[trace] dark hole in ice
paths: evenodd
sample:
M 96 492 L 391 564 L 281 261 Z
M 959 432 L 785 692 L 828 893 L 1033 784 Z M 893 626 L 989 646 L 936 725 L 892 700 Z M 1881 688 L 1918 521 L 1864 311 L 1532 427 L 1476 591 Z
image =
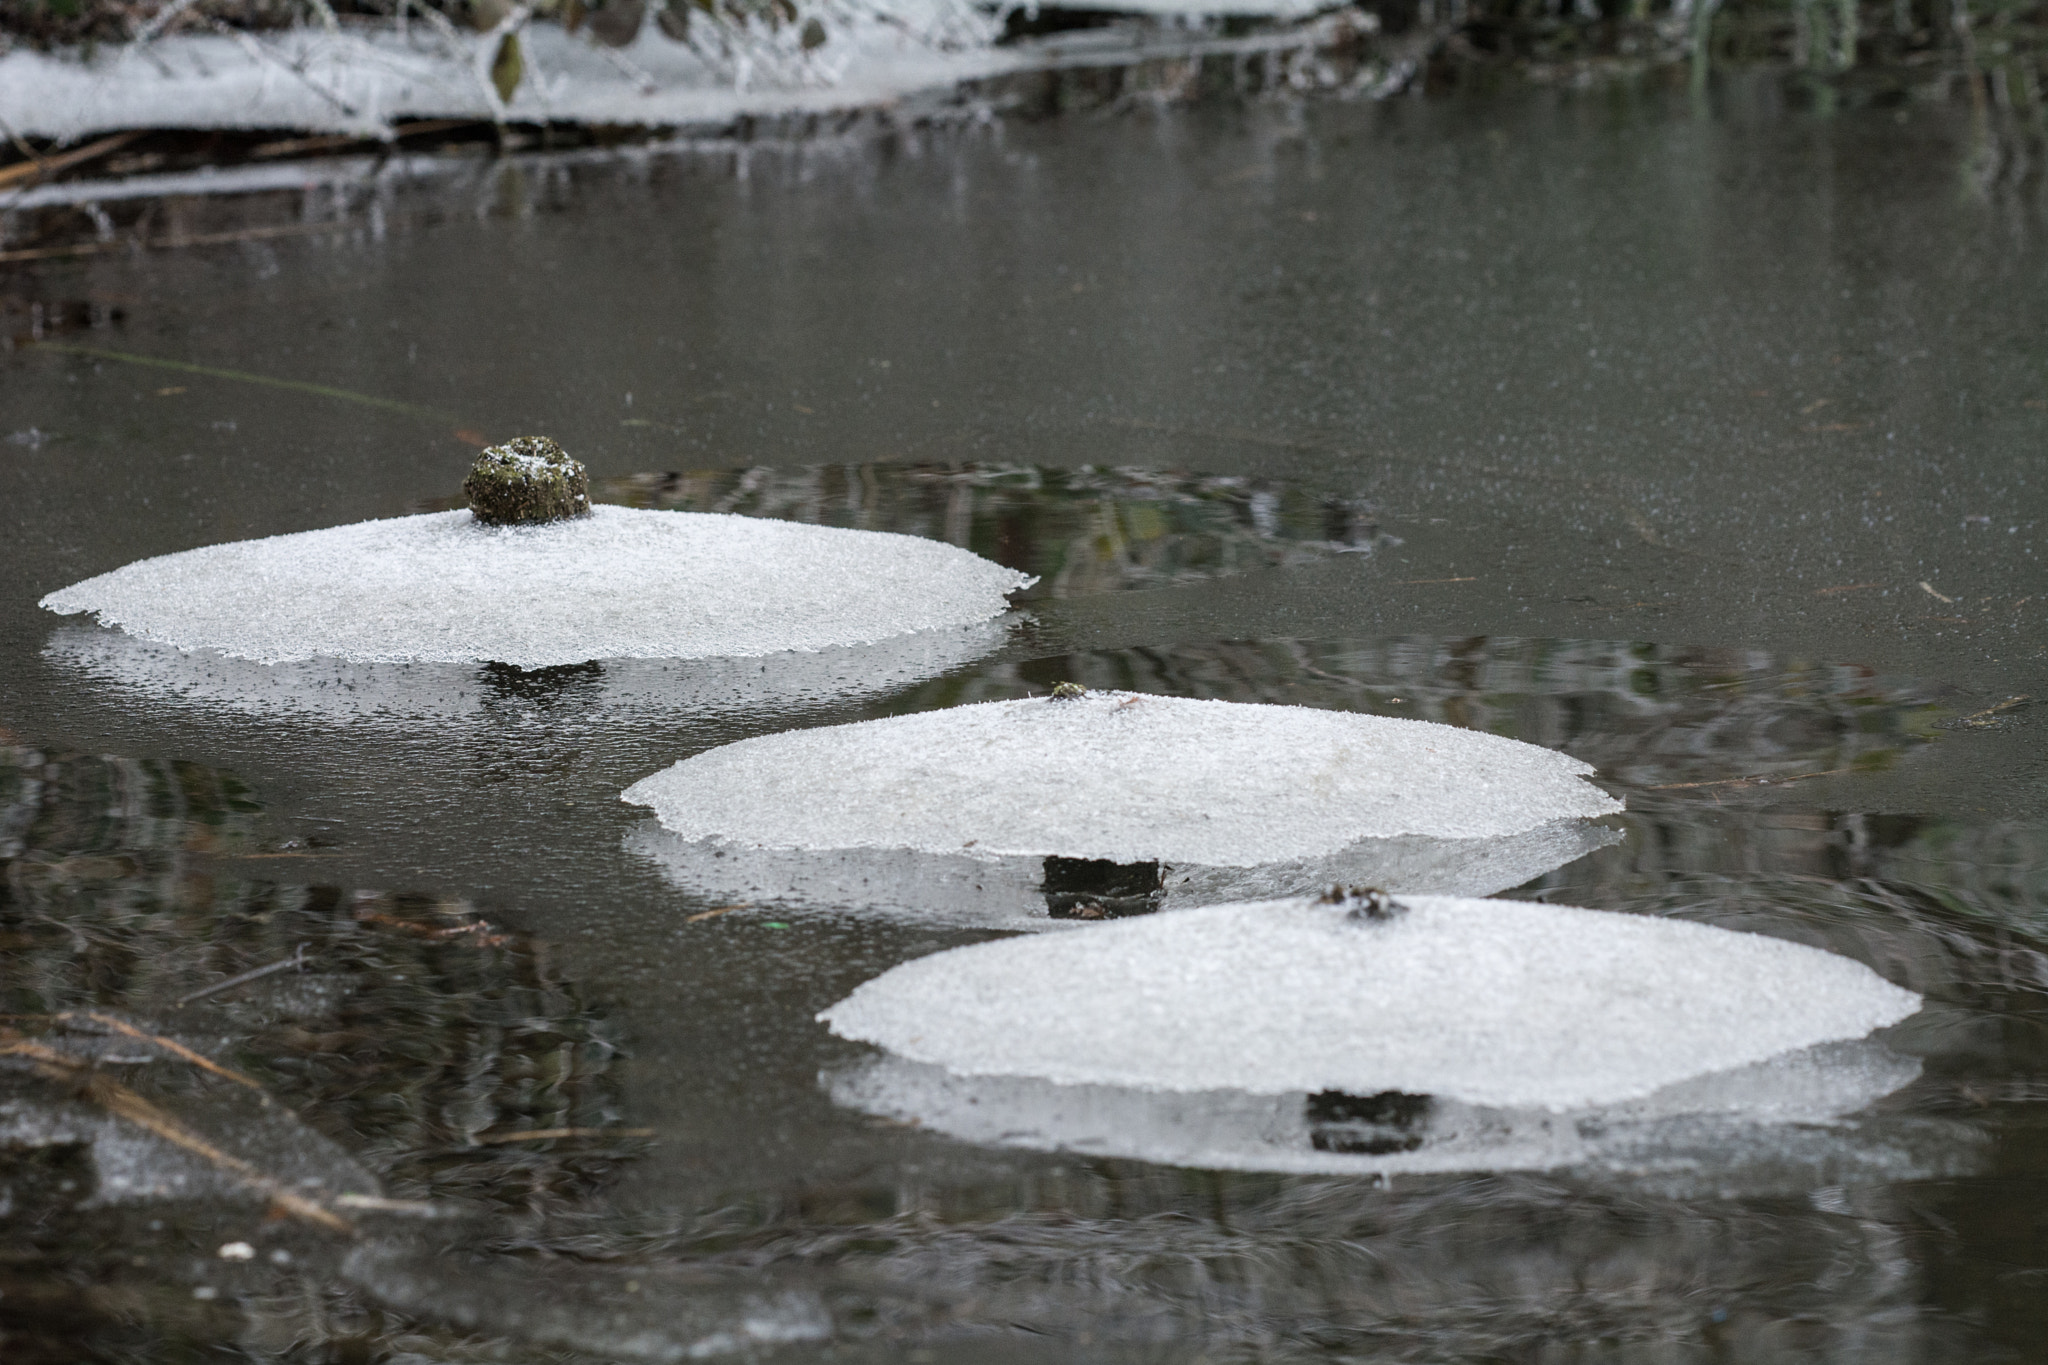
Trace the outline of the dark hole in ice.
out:
M 1152 913 L 1157 910 L 1163 895 L 1164 878 L 1159 862 L 1119 863 L 1109 860 L 1045 857 L 1041 887 L 1050 918 L 1087 920 L 1119 918 Z
M 601 684 L 605 673 L 601 662 L 594 661 L 524 670 L 513 665 L 495 662 L 483 664 L 480 675 L 491 699 L 544 703 L 566 700 L 578 694 L 593 691 Z
M 1305 1104 L 1312 1145 L 1318 1151 L 1349 1154 L 1380 1155 L 1414 1150 L 1422 1145 L 1434 1102 L 1431 1096 L 1389 1090 L 1362 1097 L 1339 1091 L 1323 1091 L 1309 1096 Z

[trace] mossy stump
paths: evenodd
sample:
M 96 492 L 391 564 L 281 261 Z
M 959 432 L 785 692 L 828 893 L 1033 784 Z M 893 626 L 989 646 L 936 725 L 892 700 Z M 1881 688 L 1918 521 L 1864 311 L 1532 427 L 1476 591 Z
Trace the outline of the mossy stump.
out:
M 545 523 L 585 515 L 590 511 L 587 470 L 547 437 L 520 437 L 482 451 L 463 482 L 463 490 L 476 521 L 489 525 L 511 525 Z

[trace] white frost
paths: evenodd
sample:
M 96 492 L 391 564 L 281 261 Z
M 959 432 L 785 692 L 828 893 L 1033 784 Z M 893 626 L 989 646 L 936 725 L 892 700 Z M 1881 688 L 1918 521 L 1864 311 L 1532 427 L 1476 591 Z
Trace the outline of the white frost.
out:
M 467 510 L 390 519 L 201 548 L 137 562 L 47 595 L 40 605 L 61 615 L 87 611 L 141 639 L 271 664 L 327 656 L 360 663 L 492 661 L 529 669 L 599 660 L 749 657 L 871 643 L 914 632 L 984 622 L 1006 610 L 1005 594 L 1033 580 L 960 549 L 921 538 L 722 515 L 600 507 L 584 518 L 532 526 L 492 527 L 476 523 Z
M 834 1032 L 952 1072 L 1167 1091 L 1406 1093 L 1489 1107 L 1561 1111 L 1638 1099 L 1675 1083 L 1831 1041 L 1859 1038 L 1916 1012 L 1921 997 L 1887 983 L 1862 964 L 1807 946 L 1678 921 L 1521 902 L 1407 897 L 1407 912 L 1387 921 L 1353 920 L 1344 910 L 1300 900 L 1231 905 L 1113 923 L 1084 934 L 1039 935 L 957 949 L 908 962 L 871 981 L 819 1016 Z
M 900 848 L 983 857 L 1043 855 L 1244 867 L 1328 854 L 1360 839 L 1424 834 L 1440 838 L 1491 838 L 1557 820 L 1611 814 L 1622 804 L 1582 779 L 1592 768 L 1570 757 L 1520 742 L 1439 724 L 1292 707 L 1094 691 L 1081 698 L 998 702 L 754 738 L 696 755 L 627 788 L 623 800 L 652 807 L 664 826 L 684 837 L 774 848 Z

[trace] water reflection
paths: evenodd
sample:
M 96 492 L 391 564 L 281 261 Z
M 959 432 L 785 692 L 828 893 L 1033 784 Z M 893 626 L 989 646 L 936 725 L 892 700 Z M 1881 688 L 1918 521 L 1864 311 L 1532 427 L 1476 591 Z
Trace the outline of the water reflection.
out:
M 1338 883 L 1375 886 L 1414 894 L 1489 895 L 1518 886 L 1623 837 L 1614 827 L 1587 821 L 1559 821 L 1501 838 L 1445 839 L 1419 835 L 1360 840 L 1330 854 L 1250 867 L 1163 863 L 1070 867 L 1081 860 L 1035 857 L 978 858 L 895 849 L 788 850 L 682 838 L 649 819 L 627 833 L 625 847 L 655 863 L 671 886 L 692 895 L 829 914 L 881 915 L 955 927 L 1028 930 L 1241 900 L 1270 899 L 1319 891 Z
M 640 507 L 767 517 L 940 539 L 1041 579 L 1015 601 L 1165 586 L 1270 568 L 1294 567 L 1341 554 L 1365 554 L 1396 541 L 1381 530 L 1370 502 L 1275 479 L 1094 466 L 1067 469 L 1015 464 L 877 463 L 629 475 L 593 480 L 592 499 Z
M 1918 1117 L 1848 1120 L 1918 1078 L 1922 1064 L 1871 1040 L 1811 1048 L 1755 1065 L 1671 1085 L 1636 1102 L 1565 1112 L 1488 1108 L 1427 1095 L 1253 1094 L 1238 1091 L 1164 1092 L 1100 1085 L 1063 1085 L 1025 1076 L 964 1076 L 888 1054 L 831 1075 L 824 1082 L 835 1101 L 852 1109 L 978 1143 L 1089 1156 L 1111 1156 L 1211 1169 L 1369 1174 L 1560 1170 L 1683 1196 L 1804 1190 L 1817 1183 L 1956 1175 L 1982 1165 L 1982 1136 L 1964 1125 Z
M 230 1087 L 194 1080 L 103 1035 L 47 1031 L 254 1162 L 462 1214 L 437 1221 L 360 1212 L 353 1243 L 261 1222 L 246 1198 L 205 1195 L 207 1172 L 135 1137 L 34 1076 L 0 1072 L 10 1226 L 35 1226 L 33 1259 L 0 1270 L 22 1330 L 65 1343 L 153 1358 L 227 1340 L 256 1360 L 523 1351 L 577 1360 L 671 1358 L 720 1333 L 815 1341 L 827 1329 L 849 1358 L 1003 1359 L 1066 1360 L 1095 1353 L 1513 1355 L 1610 1336 L 1645 1351 L 1780 1351 L 1793 1321 L 1804 1353 L 1851 1352 L 1873 1333 L 1926 1359 L 1974 1359 L 1982 1338 L 1931 1305 L 1953 1253 L 1915 1203 L 1989 1160 L 2010 1174 L 2026 1156 L 1984 1144 L 2037 1109 L 2048 958 L 2041 946 L 2048 840 L 2037 827 L 1726 809 L 1630 813 L 1633 835 L 1542 878 L 1563 899 L 1685 915 L 1819 942 L 1930 995 L 1929 1025 L 1878 1048 L 1837 1049 L 1792 1075 L 1715 1078 L 1721 1090 L 1562 1132 L 1539 1115 L 1474 1115 L 1434 1101 L 1295 1095 L 1256 1112 L 1217 1101 L 1106 1093 L 1078 1111 L 940 1076 L 893 1080 L 901 1065 L 822 1052 L 836 1095 L 895 1118 L 809 1121 L 772 1076 L 688 1100 L 746 1131 L 800 1144 L 789 1174 L 702 1204 L 610 1197 L 629 1172 L 688 1169 L 697 1152 L 631 1137 L 620 1021 L 563 971 L 550 944 L 493 925 L 462 899 L 351 890 L 283 871 L 319 867 L 320 847 L 266 841 L 258 802 L 231 774 L 191 764 L 0 748 L 0 986 L 13 1013 L 89 1007 L 153 1025 L 256 1076 L 298 1125 L 265 1138 Z M 1555 1161 L 1553 1175 L 1434 1176 L 1399 1157 L 1511 1166 L 1518 1147 Z M 1229 1173 L 1280 1151 L 1379 1178 Z M 92 1202 L 101 1169 L 198 1181 Z M 768 1036 L 777 1050 L 817 1048 L 800 993 Z M 308 963 L 178 1007 L 180 998 L 296 952 Z M 120 1309 L 58 1289 L 60 1266 L 121 1287 Z M 190 1254 L 240 1237 L 260 1250 L 246 1266 Z M 693 982 L 710 1011 L 758 988 Z M 637 1050 L 702 1046 L 686 1032 L 635 1038 Z M 1105 1138 L 1088 1152 L 1037 1156 L 1080 1135 Z
M 1407 636 L 1382 638 L 1273 638 L 1097 650 L 988 666 L 922 687 L 910 702 L 914 709 L 1042 694 L 1055 682 L 1071 680 L 1087 687 L 1361 711 L 1448 723 L 1559 749 L 1595 765 L 1602 781 L 1628 788 L 1630 805 L 1692 797 L 1723 798 L 1792 778 L 1889 769 L 1932 738 L 1946 713 L 1937 686 L 1888 676 L 1858 665 L 1781 657 L 1768 651 L 1604 640 L 1504 637 Z
M 1039 1341 L 1046 1359 L 1402 1360 L 1969 1359 L 1984 1347 L 1971 1327 L 1930 1306 L 1929 1230 L 1913 1200 L 1889 1188 L 1838 1189 L 1808 1201 L 1693 1201 L 1525 1175 L 1435 1181 L 1390 1190 L 1363 1180 L 1178 1171 L 1106 1159 L 1071 1158 L 1003 1188 L 953 1186 L 913 1177 L 886 1191 L 820 1185 L 773 1205 L 735 1206 L 641 1236 L 622 1262 L 570 1273 L 573 1286 L 679 1258 L 720 1266 L 831 1270 L 860 1283 L 876 1317 L 859 1327 L 841 1322 L 847 1343 L 925 1341 L 956 1360 L 1001 1359 L 1008 1342 Z M 565 1227 L 536 1248 L 587 1258 L 602 1244 Z
M 204 1053 L 243 1071 L 369 1170 L 390 1194 L 524 1206 L 587 1194 L 634 1144 L 586 1140 L 618 1127 L 620 1113 L 608 1072 L 620 1046 L 613 1027 L 553 965 L 546 944 L 496 928 L 460 899 L 282 882 L 264 874 L 320 857 L 316 848 L 263 846 L 256 837 L 257 806 L 232 775 L 202 767 L 0 748 L 0 826 L 15 832 L 0 895 L 0 1011 L 35 1022 L 69 1011 L 112 1011 L 147 1032 L 200 1039 Z M 175 1067 L 141 1047 L 144 1094 L 179 1085 Z M 554 1130 L 577 1137 L 515 1142 L 504 1135 Z M 281 962 L 293 967 L 232 985 L 247 970 Z M 40 1114 L 50 1101 L 31 1089 L 18 1112 Z

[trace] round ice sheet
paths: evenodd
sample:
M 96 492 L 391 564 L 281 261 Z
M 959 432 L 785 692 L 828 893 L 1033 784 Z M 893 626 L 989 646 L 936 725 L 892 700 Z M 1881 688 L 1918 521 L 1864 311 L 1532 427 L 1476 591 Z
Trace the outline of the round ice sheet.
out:
M 963 1075 L 1001 1075 L 1157 1090 L 1431 1095 L 1475 1105 L 1563 1110 L 1640 1098 L 1673 1083 L 1829 1041 L 1858 1038 L 1917 1011 L 1921 999 L 1849 959 L 1788 942 L 1677 921 L 1520 902 L 1408 897 L 1406 913 L 1378 922 L 1301 900 L 1221 906 L 1110 924 L 1085 933 L 1028 937 L 943 952 L 906 963 L 869 982 L 819 1016 L 837 1034 Z
M 405 517 L 208 547 L 144 560 L 49 594 L 40 605 L 61 614 L 88 611 L 136 636 L 269 664 L 325 656 L 363 662 L 498 662 L 531 669 L 603 659 L 747 656 L 870 643 L 914 631 L 986 620 L 1006 610 L 1005 594 L 1034 580 L 950 545 L 920 538 L 723 515 L 599 508 L 585 518 L 534 526 L 484 527 L 467 510 Z
M 1477 839 L 1515 833 L 1547 822 L 1616 812 L 1622 804 L 1582 779 L 1589 765 L 1537 746 L 1439 724 L 1292 707 L 1096 692 L 1081 697 L 991 703 L 755 738 L 702 753 L 629 787 L 623 799 L 652 807 L 663 824 L 686 837 L 778 848 L 890 847 L 979 856 L 1034 855 L 1244 867 L 1331 852 L 1359 839 L 1414 834 Z

